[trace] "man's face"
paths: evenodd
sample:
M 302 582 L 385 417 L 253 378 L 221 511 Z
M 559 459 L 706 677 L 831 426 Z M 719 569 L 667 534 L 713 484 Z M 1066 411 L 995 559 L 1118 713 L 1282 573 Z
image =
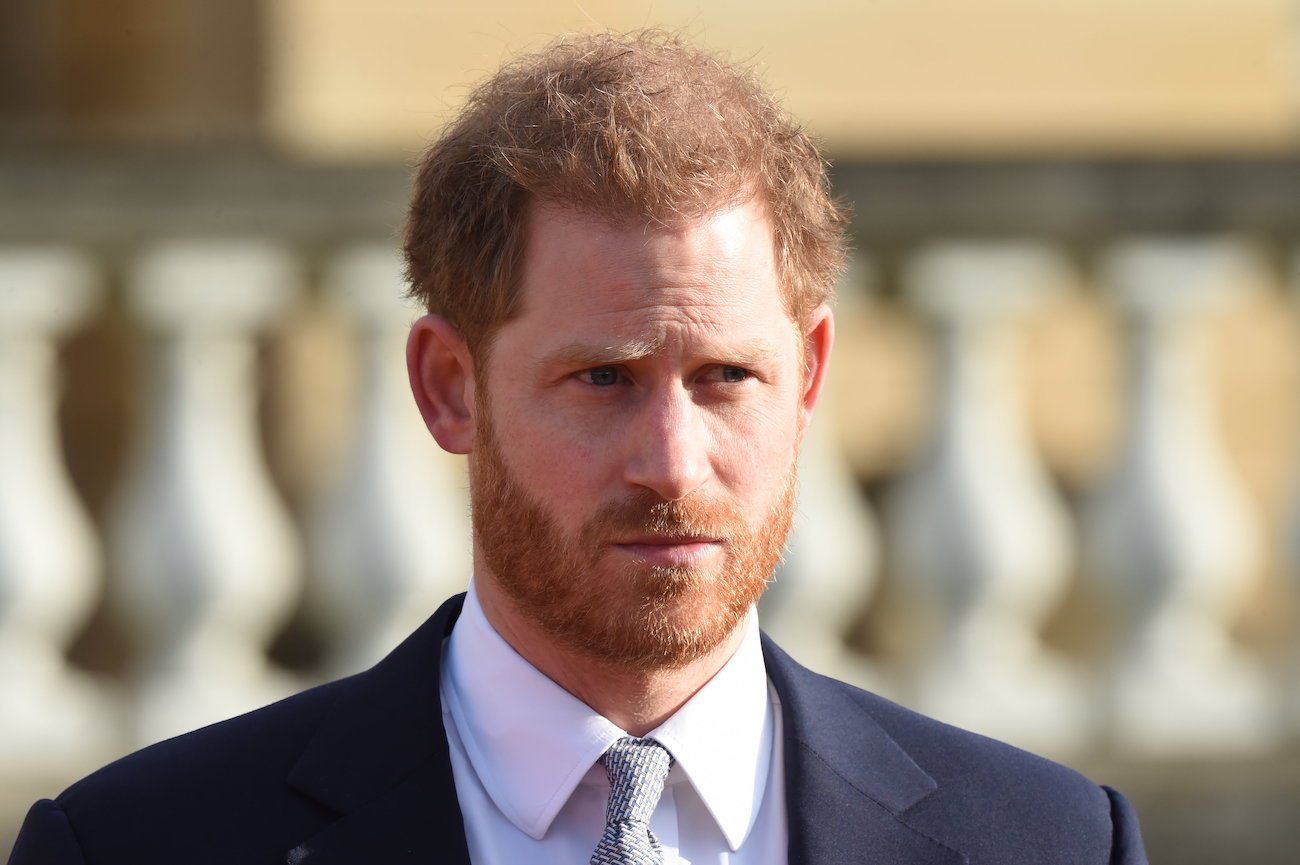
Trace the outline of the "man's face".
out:
M 791 524 L 798 442 L 817 393 L 802 369 L 810 344 L 817 364 L 829 346 L 829 312 L 818 315 L 824 344 L 799 331 L 786 314 L 777 279 L 770 227 L 760 207 L 745 204 L 679 228 L 601 222 L 557 206 L 538 205 L 530 217 L 519 313 L 499 329 L 477 382 L 471 476 L 477 574 L 492 582 L 557 644 L 591 659 L 631 669 L 680 666 L 710 651 L 730 635 L 764 588 L 780 557 Z

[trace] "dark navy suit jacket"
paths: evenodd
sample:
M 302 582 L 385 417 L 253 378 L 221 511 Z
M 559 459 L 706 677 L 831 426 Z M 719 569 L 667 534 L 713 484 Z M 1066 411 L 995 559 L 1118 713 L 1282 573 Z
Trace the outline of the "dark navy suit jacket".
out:
M 316 688 L 258 711 L 147 748 L 86 777 L 55 799 L 33 805 L 16 843 L 9 865 L 326 865 L 330 863 L 372 863 L 376 865 L 469 863 L 463 825 L 453 781 L 439 695 L 440 649 L 461 608 L 462 596 L 452 599 L 387 658 L 367 672 Z M 934 721 L 801 667 L 765 638 L 766 669 L 782 703 L 790 865 L 993 865 L 1146 865 L 1136 817 L 1124 797 L 1052 762 Z

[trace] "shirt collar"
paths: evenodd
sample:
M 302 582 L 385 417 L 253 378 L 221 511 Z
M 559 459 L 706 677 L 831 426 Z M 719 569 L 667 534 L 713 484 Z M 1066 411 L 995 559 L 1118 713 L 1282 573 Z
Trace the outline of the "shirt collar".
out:
M 444 699 L 474 772 L 500 812 L 523 832 L 540 841 L 557 814 L 605 750 L 626 733 L 548 678 L 515 652 L 486 621 L 472 583 L 463 610 L 451 634 L 445 658 Z M 648 735 L 665 746 L 677 761 L 668 783 L 688 781 L 708 809 L 733 852 L 744 842 L 758 813 L 770 767 L 773 733 L 773 717 L 755 613 L 750 611 L 740 647 L 718 673 L 666 722 Z
M 680 768 L 712 815 L 733 853 L 738 850 L 750 831 L 763 800 L 773 749 L 774 721 L 756 614 L 752 610 L 743 626 L 743 640 L 733 656 L 714 677 L 660 727 L 648 734 L 666 747 L 676 760 L 675 773 Z

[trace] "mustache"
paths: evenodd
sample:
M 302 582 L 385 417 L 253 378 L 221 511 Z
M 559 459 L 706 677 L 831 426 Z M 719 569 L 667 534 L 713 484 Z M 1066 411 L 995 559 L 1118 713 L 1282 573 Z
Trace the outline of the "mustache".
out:
M 724 541 L 732 540 L 742 533 L 745 525 L 743 519 L 735 510 L 715 501 L 694 498 L 672 501 L 665 500 L 652 493 L 642 492 L 626 499 L 605 504 L 584 527 L 583 536 L 590 540 L 629 534 L 638 534 L 669 538 L 688 536 L 713 538 Z

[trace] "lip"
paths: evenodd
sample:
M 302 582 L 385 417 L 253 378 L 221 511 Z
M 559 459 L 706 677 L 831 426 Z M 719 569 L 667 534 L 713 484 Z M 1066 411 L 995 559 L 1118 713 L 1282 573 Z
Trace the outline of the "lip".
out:
M 658 566 L 673 567 L 686 567 L 700 564 L 706 558 L 721 548 L 721 542 L 716 538 L 696 537 L 668 538 L 662 537 L 635 537 L 621 540 L 613 543 L 614 548 L 639 561 Z

